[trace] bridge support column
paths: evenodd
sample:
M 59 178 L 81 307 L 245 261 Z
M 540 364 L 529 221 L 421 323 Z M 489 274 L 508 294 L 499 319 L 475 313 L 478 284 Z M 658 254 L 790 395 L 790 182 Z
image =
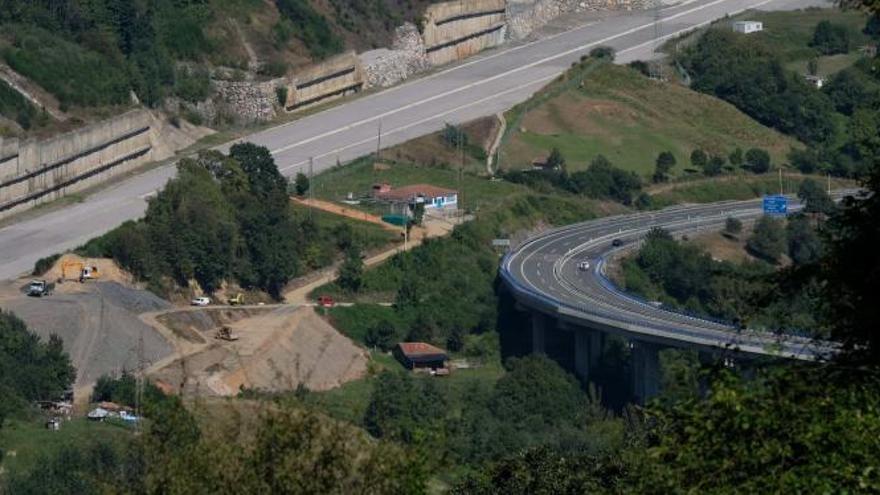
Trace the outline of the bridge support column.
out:
M 651 343 L 639 341 L 633 341 L 632 358 L 633 368 L 632 372 L 633 380 L 633 392 L 638 403 L 644 404 L 659 393 L 660 385 L 661 373 L 659 361 L 659 354 L 660 346 Z
M 574 351 L 575 369 L 576 373 L 584 382 L 588 381 L 590 371 L 597 365 L 601 355 L 604 343 L 604 334 L 598 331 L 581 328 L 574 331 L 575 347 Z
M 532 352 L 536 354 L 546 354 L 546 336 L 553 322 L 551 318 L 539 312 L 533 312 L 531 316 L 532 324 Z

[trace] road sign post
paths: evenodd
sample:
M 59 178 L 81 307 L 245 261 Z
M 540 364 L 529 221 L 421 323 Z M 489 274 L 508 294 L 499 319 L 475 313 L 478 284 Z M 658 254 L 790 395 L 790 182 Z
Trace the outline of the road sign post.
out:
M 774 215 L 787 215 L 787 206 L 788 198 L 782 195 L 769 195 L 763 197 L 763 210 L 765 214 Z

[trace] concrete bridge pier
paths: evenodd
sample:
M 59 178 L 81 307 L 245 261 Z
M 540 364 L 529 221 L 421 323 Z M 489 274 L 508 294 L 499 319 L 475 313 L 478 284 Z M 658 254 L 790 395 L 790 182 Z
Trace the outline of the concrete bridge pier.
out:
M 660 346 L 652 343 L 634 340 L 632 350 L 632 363 L 633 367 L 632 371 L 633 385 L 632 390 L 637 402 L 643 404 L 652 398 L 658 395 L 660 388 L 661 371 L 659 360 L 659 354 Z
M 532 352 L 536 354 L 546 354 L 547 350 L 546 344 L 548 331 L 552 330 L 555 323 L 553 319 L 539 312 L 534 312 L 531 314 L 532 334 Z
M 582 328 L 574 329 L 574 360 L 576 373 L 584 382 L 588 381 L 590 373 L 598 364 L 603 349 L 605 337 L 604 333 L 598 331 Z

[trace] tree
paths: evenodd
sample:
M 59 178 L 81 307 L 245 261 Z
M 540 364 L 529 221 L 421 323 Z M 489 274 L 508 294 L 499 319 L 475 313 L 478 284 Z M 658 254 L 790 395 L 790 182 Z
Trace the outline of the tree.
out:
M 849 52 L 851 43 L 849 32 L 845 26 L 834 24 L 828 20 L 823 20 L 816 25 L 812 39 L 809 45 L 824 55 L 828 55 L 841 54 Z
M 671 170 L 676 164 L 676 157 L 669 151 L 664 151 L 659 154 L 655 163 L 655 171 L 652 178 L 653 182 L 658 183 L 664 182 L 668 180 L 668 175 Z
M 738 235 L 742 230 L 742 222 L 738 219 L 734 217 L 728 217 L 725 222 L 724 233 L 734 237 Z
M 396 336 L 396 329 L 393 323 L 387 320 L 383 319 L 373 326 L 369 328 L 364 339 L 366 346 L 378 348 L 384 351 L 388 351 L 393 347 Z
M 340 268 L 337 283 L 342 289 L 351 293 L 355 293 L 359 291 L 363 283 L 363 274 L 364 268 L 363 257 L 359 247 L 355 244 L 350 246 L 346 253 L 345 258 Z
M 800 186 L 797 194 L 800 201 L 804 203 L 804 211 L 808 213 L 819 213 L 827 215 L 831 213 L 835 208 L 835 203 L 828 195 L 824 189 L 815 181 L 811 179 L 805 179 Z
M 816 262 L 820 258 L 822 250 L 822 242 L 817 233 L 810 224 L 809 219 L 803 215 L 796 215 L 789 218 L 786 228 L 786 234 L 788 247 L 787 251 L 789 256 L 796 265 L 807 265 Z
M 807 63 L 807 71 L 809 75 L 814 76 L 818 75 L 819 65 L 819 60 L 815 57 L 811 57 Z
M 770 154 L 765 150 L 758 148 L 751 148 L 746 153 L 744 167 L 754 173 L 761 174 L 768 172 L 771 166 Z
M 742 166 L 744 160 L 743 155 L 743 150 L 738 147 L 732 151 L 729 156 L 728 159 L 731 165 L 735 167 L 739 167 Z
M 756 223 L 754 227 L 753 232 L 747 242 L 747 247 L 752 253 L 761 258 L 773 263 L 777 262 L 781 254 L 786 251 L 786 241 L 783 228 L 780 221 L 765 215 L 760 218 Z
M 602 60 L 613 61 L 615 57 L 615 51 L 613 48 L 606 46 L 599 46 L 594 48 L 589 52 L 589 56 L 597 59 Z
M 691 152 L 690 158 L 690 162 L 692 167 L 698 170 L 704 170 L 708 162 L 708 155 L 701 149 L 696 149 Z
M 703 172 L 705 175 L 710 177 L 720 175 L 725 165 L 725 161 L 723 157 L 717 155 L 713 155 L 705 164 L 703 168 Z
M 295 191 L 298 196 L 304 196 L 308 191 L 310 187 L 310 181 L 308 177 L 303 172 L 298 172 L 295 177 L 294 188 L 295 186 Z
M 363 420 L 364 427 L 372 435 L 378 438 L 395 440 L 406 444 L 419 443 L 427 440 L 435 423 L 441 419 L 444 411 L 444 400 L 435 389 L 427 385 L 434 382 L 414 378 L 411 374 L 403 372 L 384 371 L 379 376 L 373 389 Z
M 566 162 L 564 157 L 558 148 L 554 147 L 551 151 L 547 159 L 546 164 L 547 169 L 558 170 L 564 169 Z

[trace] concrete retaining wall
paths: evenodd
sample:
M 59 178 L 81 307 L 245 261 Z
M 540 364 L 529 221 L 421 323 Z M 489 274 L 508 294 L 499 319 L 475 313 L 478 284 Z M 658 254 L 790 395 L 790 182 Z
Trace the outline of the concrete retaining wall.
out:
M 135 110 L 96 124 L 68 133 L 42 140 L 0 139 L 0 218 L 61 197 L 69 193 L 79 191 L 152 160 L 165 158 L 154 152 L 154 143 L 157 138 L 156 122 L 147 110 Z
M 309 67 L 296 74 L 288 88 L 287 100 L 284 106 L 287 111 L 296 111 L 320 103 L 324 103 L 343 96 L 361 91 L 365 82 L 365 74 L 359 59 L 353 51 L 332 58 L 324 62 Z
M 470 56 L 486 48 L 501 44 L 505 40 L 506 24 L 506 0 L 460 0 L 430 5 L 425 11 L 423 30 L 423 36 L 428 57 L 432 65 L 439 65 Z

